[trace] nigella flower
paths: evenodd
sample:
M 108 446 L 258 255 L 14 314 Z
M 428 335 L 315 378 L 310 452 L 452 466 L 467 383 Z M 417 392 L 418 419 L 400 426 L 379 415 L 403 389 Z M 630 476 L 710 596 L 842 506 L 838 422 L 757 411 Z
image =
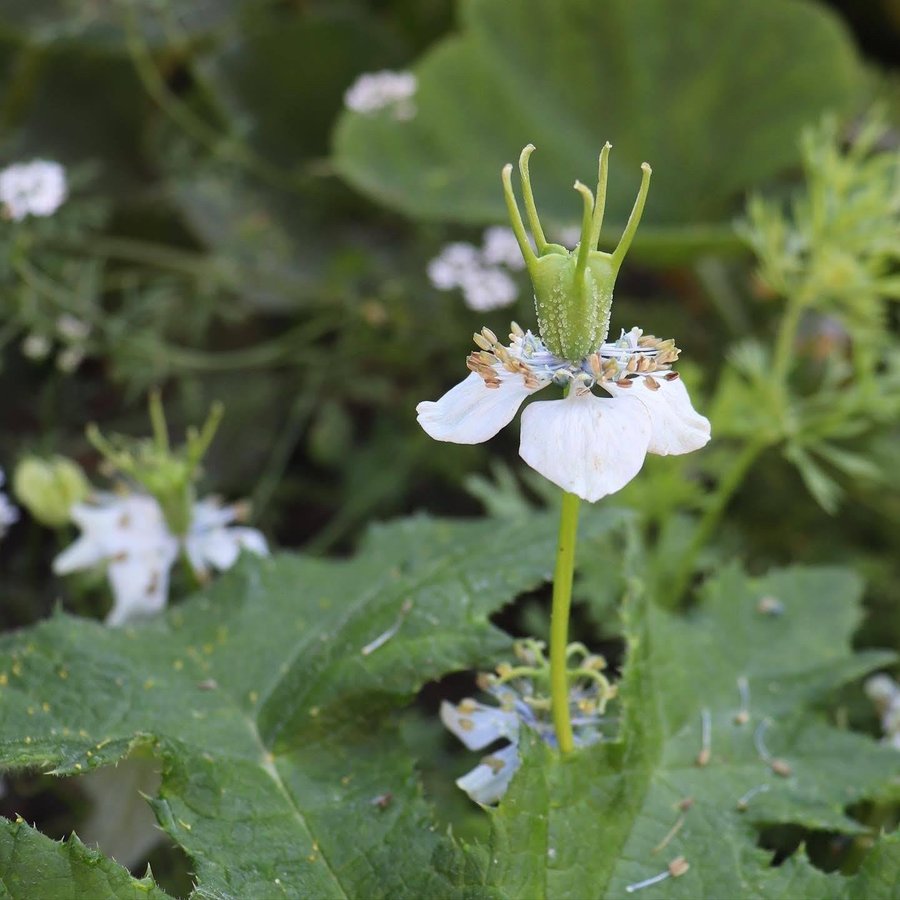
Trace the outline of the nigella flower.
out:
M 552 384 L 565 388 L 565 398 L 528 405 L 522 416 L 520 454 L 526 463 L 564 490 L 592 502 L 621 489 L 638 473 L 648 452 L 662 455 L 687 453 L 706 445 L 710 435 L 709 421 L 694 410 L 686 389 L 670 366 L 680 354 L 671 340 L 662 341 L 635 328 L 609 343 L 607 338 L 615 279 L 640 220 L 649 185 L 650 167 L 644 163 L 640 192 L 619 244 L 611 254 L 597 249 L 605 202 L 609 145 L 600 154 L 597 197 L 576 181 L 576 188 L 585 200 L 581 238 L 574 251 L 546 241 L 536 210 L 527 166 L 533 145 L 523 149 L 519 165 L 533 241 L 528 239 L 511 184 L 511 165 L 503 169 L 504 189 L 515 236 L 533 284 L 540 337 L 513 324 L 509 345 L 502 344 L 488 328 L 473 336 L 479 349 L 467 358 L 470 375 L 436 402 L 426 401 L 417 405 L 418 421 L 429 435 L 438 440 L 469 444 L 485 442 L 512 420 L 526 397 Z
M 4 537 L 9 527 L 19 520 L 19 509 L 12 503 L 4 492 L 0 491 L 0 538 Z M 5 484 L 5 474 L 2 468 L 0 468 L 0 488 Z
M 29 215 L 43 217 L 52 216 L 67 197 L 67 187 L 65 170 L 59 163 L 43 160 L 34 160 L 28 163 L 13 164 L 0 171 L 0 202 L 3 206 L 7 216 L 15 221 L 20 221 Z
M 388 109 L 395 119 L 402 121 L 414 118 L 416 110 L 413 99 L 417 89 L 417 80 L 415 75 L 409 71 L 397 72 L 385 70 L 377 72 L 361 74 L 345 93 L 344 98 L 346 108 L 359 113 L 369 115 Z
M 889 675 L 879 674 L 868 678 L 864 686 L 867 696 L 873 701 L 880 716 L 885 743 L 900 751 L 900 687 Z
M 546 662 L 540 642 L 526 641 L 529 647 L 516 646 L 516 654 L 526 661 L 540 664 L 530 669 L 534 677 L 518 677 L 508 682 L 494 676 L 481 677 L 478 684 L 496 700 L 497 705 L 487 704 L 468 698 L 455 705 L 445 701 L 441 704 L 440 714 L 442 722 L 469 750 L 481 751 L 501 741 L 506 742 L 481 759 L 478 765 L 455 782 L 474 801 L 485 805 L 495 803 L 503 796 L 520 764 L 518 745 L 522 727 L 529 728 L 550 746 L 557 747 L 556 734 L 551 720 L 549 700 L 536 693 L 535 685 L 546 672 Z M 606 666 L 601 657 L 588 655 L 580 645 L 572 645 L 569 656 L 582 652 L 580 667 L 572 671 L 575 680 L 570 689 L 569 697 L 574 743 L 579 747 L 589 746 L 604 739 L 604 712 L 607 701 L 615 695 L 615 690 L 599 672 Z M 512 671 L 508 666 L 500 665 L 497 673 Z
M 201 578 L 208 577 L 210 566 L 220 571 L 232 567 L 243 548 L 262 556 L 269 551 L 263 537 L 255 528 L 227 527 L 239 517 L 237 507 L 222 507 L 216 499 L 208 498 L 194 504 L 189 532 L 181 539 L 172 534 L 157 500 L 149 495 L 137 493 L 125 494 L 97 493 L 87 502 L 74 504 L 70 516 L 82 531 L 81 536 L 53 561 L 53 571 L 60 575 L 105 564 L 115 603 L 105 622 L 112 627 L 160 612 L 167 603 L 170 571 L 182 547 L 196 575 Z
M 648 452 L 661 455 L 686 453 L 704 446 L 709 439 L 709 421 L 693 409 L 687 390 L 671 366 L 679 352 L 671 340 L 663 341 L 634 327 L 614 342 L 604 344 L 583 360 L 572 362 L 552 354 L 540 339 L 513 323 L 509 346 L 501 344 L 488 328 L 474 336 L 480 349 L 468 357 L 469 376 L 436 402 L 424 401 L 417 406 L 419 424 L 434 439 L 466 444 L 481 443 L 491 438 L 512 420 L 526 397 L 552 384 L 568 386 L 566 398 L 530 404 L 522 414 L 520 454 L 526 463 L 563 489 L 591 502 L 621 489 L 638 473 Z M 609 397 L 596 396 L 591 388 L 601 388 Z

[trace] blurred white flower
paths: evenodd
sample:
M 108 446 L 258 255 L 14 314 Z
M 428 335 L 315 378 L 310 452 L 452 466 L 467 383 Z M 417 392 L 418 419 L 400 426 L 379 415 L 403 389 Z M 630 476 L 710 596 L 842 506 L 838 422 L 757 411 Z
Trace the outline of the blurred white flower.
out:
M 89 335 L 91 331 L 91 324 L 69 313 L 62 313 L 56 320 L 56 329 L 60 336 L 68 341 L 77 342 L 84 341 Z
M 61 372 L 70 373 L 78 369 L 85 357 L 85 351 L 81 346 L 73 345 L 63 349 L 57 354 L 56 361 L 56 366 Z
M 865 692 L 875 705 L 881 719 L 881 723 L 884 734 L 884 742 L 900 751 L 900 685 L 889 676 L 884 674 L 879 674 L 869 678 L 865 683 Z
M 225 527 L 239 517 L 235 507 L 222 507 L 216 500 L 209 498 L 195 503 L 190 530 L 182 542 L 170 531 L 158 501 L 149 495 L 100 493 L 93 495 L 91 502 L 79 503 L 72 507 L 71 518 L 82 530 L 81 536 L 53 561 L 55 574 L 64 574 L 105 564 L 113 596 L 114 605 L 106 620 L 108 625 L 115 626 L 159 612 L 167 602 L 170 570 L 182 546 L 197 575 L 202 578 L 208 575 L 210 565 L 219 570 L 227 569 L 236 561 L 242 547 L 260 555 L 267 555 L 268 549 L 264 537 L 254 529 Z
M 420 425 L 433 439 L 465 444 L 483 443 L 511 422 L 525 398 L 553 383 L 569 387 L 565 398 L 528 405 L 521 418 L 520 455 L 525 462 L 560 488 L 591 502 L 621 489 L 639 473 L 647 452 L 662 455 L 689 453 L 704 446 L 710 438 L 709 421 L 694 410 L 685 386 L 671 367 L 679 352 L 672 341 L 663 341 L 636 328 L 622 333 L 618 341 L 603 343 L 594 353 L 576 362 L 555 357 L 538 337 L 514 324 L 507 347 L 487 328 L 474 337 L 479 349 L 467 358 L 470 375 L 435 402 L 425 401 L 416 406 Z M 601 397 L 591 393 L 596 385 L 611 396 Z
M 517 300 L 519 292 L 518 286 L 507 270 L 520 271 L 525 267 L 524 259 L 511 229 L 494 225 L 485 231 L 481 248 L 465 242 L 454 242 L 446 245 L 438 256 L 430 261 L 427 268 L 427 273 L 432 284 L 439 290 L 461 289 L 466 307 L 476 311 L 488 311 L 509 306 Z
M 514 233 L 511 228 L 503 226 L 491 226 L 484 232 L 482 250 L 482 258 L 488 265 L 502 265 L 514 271 L 522 271 L 525 267 L 525 261 Z
M 27 335 L 23 340 L 21 346 L 21 350 L 24 356 L 35 361 L 40 361 L 46 359 L 52 348 L 51 340 L 44 335 L 34 332 Z
M 46 217 L 53 215 L 66 199 L 67 189 L 65 170 L 59 163 L 43 160 L 35 160 L 28 163 L 19 163 L 11 165 L 0 171 L 0 202 L 3 206 L 8 217 L 16 221 L 20 221 L 29 215 Z
M 397 72 L 385 70 L 377 72 L 361 74 L 345 92 L 344 101 L 348 109 L 363 114 L 371 114 L 388 109 L 397 120 L 408 120 L 414 117 L 416 110 L 412 99 L 415 95 L 417 88 L 417 80 L 415 75 L 409 71 Z
M 0 538 L 4 537 L 9 527 L 19 520 L 19 510 L 9 499 L 6 493 L 0 492 Z M 5 484 L 5 474 L 2 468 L 0 468 L 0 488 Z

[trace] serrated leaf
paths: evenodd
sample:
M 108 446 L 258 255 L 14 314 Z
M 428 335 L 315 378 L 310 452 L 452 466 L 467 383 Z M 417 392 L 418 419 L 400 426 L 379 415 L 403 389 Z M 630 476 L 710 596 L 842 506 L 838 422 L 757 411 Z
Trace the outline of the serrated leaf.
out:
M 896 753 L 859 734 L 835 729 L 809 710 L 832 689 L 891 658 L 890 654 L 853 655 L 848 641 L 858 622 L 859 581 L 847 570 L 790 569 L 754 581 L 733 568 L 723 572 L 707 587 L 701 608 L 686 618 L 644 604 L 637 587 L 626 605 L 626 629 L 630 650 L 622 685 L 621 739 L 562 758 L 531 735 L 521 742 L 523 765 L 494 815 L 486 870 L 474 867 L 460 887 L 486 889 L 501 897 L 622 898 L 628 887 L 664 872 L 670 861 L 682 855 L 691 866 L 685 875 L 642 888 L 641 898 L 782 897 L 783 879 L 757 844 L 757 825 L 791 822 L 813 828 L 855 831 L 861 826 L 846 817 L 844 807 L 879 790 L 897 774 Z M 703 719 L 708 714 L 710 726 L 709 760 L 701 765 Z M 784 614 L 775 616 L 759 611 L 764 596 L 783 604 Z M 738 679 L 747 679 L 749 701 L 744 722 Z M 782 759 L 781 776 L 770 766 Z
M 55 842 L 21 821 L 0 820 L 0 896 L 17 900 L 95 900 L 101 898 L 112 900 L 168 900 L 169 895 L 157 887 L 150 876 L 140 879 L 134 879 L 127 870 L 98 852 L 88 848 L 74 834 L 64 842 Z
M 499 169 L 531 141 L 539 148 L 531 164 L 539 208 L 555 223 L 578 223 L 581 205 L 571 190 L 573 179 L 596 183 L 596 154 L 607 139 L 614 147 L 607 216 L 610 221 L 623 224 L 634 200 L 642 160 L 654 165 L 654 185 L 638 240 L 648 246 L 667 237 L 675 248 L 734 240 L 728 221 L 738 194 L 796 161 L 799 130 L 827 109 L 847 110 L 862 76 L 849 36 L 834 16 L 813 4 L 762 0 L 735 4 L 727 0 L 693 0 L 689 10 L 665 0 L 505 0 L 469 0 L 461 5 L 462 33 L 439 44 L 418 63 L 417 115 L 412 121 L 347 112 L 339 122 L 334 141 L 336 166 L 350 183 L 386 205 L 423 219 L 477 223 L 505 221 L 506 214 L 499 186 Z
M 358 557 L 343 562 L 284 555 L 270 560 L 247 559 L 203 595 L 143 627 L 112 631 L 92 621 L 61 615 L 0 642 L 0 765 L 70 774 L 119 761 L 134 744 L 148 745 L 163 761 L 162 788 L 153 805 L 163 828 L 194 858 L 200 887 L 219 896 L 397 897 L 446 894 L 446 879 L 428 864 L 440 842 L 393 721 L 392 711 L 407 701 L 423 683 L 446 672 L 492 663 L 509 649 L 509 638 L 487 621 L 490 613 L 550 576 L 556 523 L 551 513 L 515 522 L 454 523 L 417 518 L 374 529 Z M 585 517 L 586 538 L 613 528 L 619 517 L 594 513 Z

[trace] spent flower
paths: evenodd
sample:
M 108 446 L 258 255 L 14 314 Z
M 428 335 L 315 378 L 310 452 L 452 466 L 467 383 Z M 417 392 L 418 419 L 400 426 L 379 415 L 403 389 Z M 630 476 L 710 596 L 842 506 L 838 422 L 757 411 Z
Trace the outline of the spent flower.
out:
M 500 741 L 508 742 L 484 757 L 475 768 L 457 780 L 456 784 L 473 800 L 484 805 L 495 803 L 503 796 L 520 764 L 518 745 L 523 726 L 534 732 L 549 746 L 556 747 L 557 741 L 550 713 L 550 700 L 542 691 L 549 679 L 549 664 L 545 656 L 543 643 L 529 639 L 514 644 L 517 665 L 505 663 L 498 666 L 495 674 L 481 675 L 479 684 L 497 703 L 489 705 L 467 697 L 456 705 L 443 701 L 440 712 L 442 723 L 471 750 L 482 750 Z M 604 712 L 608 701 L 615 696 L 615 690 L 602 673 L 606 665 L 602 657 L 590 654 L 582 644 L 572 644 L 567 657 L 575 662 L 570 671 L 569 701 L 575 746 L 585 747 L 604 739 Z

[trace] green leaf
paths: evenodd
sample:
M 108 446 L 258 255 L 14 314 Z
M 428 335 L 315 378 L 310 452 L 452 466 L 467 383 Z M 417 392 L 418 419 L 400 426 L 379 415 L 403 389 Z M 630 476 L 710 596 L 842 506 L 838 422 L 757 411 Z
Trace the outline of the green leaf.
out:
M 268 560 L 247 559 L 205 593 L 144 627 L 110 630 L 93 621 L 61 615 L 0 642 L 0 764 L 70 775 L 121 760 L 135 745 L 145 745 L 162 759 L 162 786 L 153 806 L 163 828 L 192 856 L 200 886 L 230 897 L 440 896 L 447 892 L 445 876 L 429 867 L 431 856 L 441 843 L 421 795 L 412 760 L 404 753 L 393 713 L 427 681 L 450 671 L 492 664 L 509 649 L 509 637 L 488 622 L 488 614 L 551 576 L 556 518 L 550 513 L 512 522 L 455 523 L 416 518 L 373 530 L 359 555 L 348 561 L 326 561 L 287 555 Z M 594 513 L 584 519 L 587 541 L 614 526 L 619 517 Z
M 624 897 L 628 886 L 662 873 L 673 859 L 683 855 L 690 867 L 687 873 L 641 890 L 642 899 L 786 896 L 786 872 L 770 867 L 769 854 L 757 847 L 757 827 L 781 822 L 854 833 L 863 827 L 843 813 L 847 805 L 879 791 L 896 773 L 897 753 L 863 736 L 834 728 L 810 710 L 834 688 L 891 659 L 890 653 L 852 654 L 848 642 L 859 621 L 860 582 L 849 572 L 837 569 L 789 569 L 755 581 L 731 567 L 709 584 L 700 609 L 683 618 L 646 604 L 636 583 L 624 609 L 629 653 L 621 687 L 621 739 L 561 758 L 531 733 L 521 743 L 524 763 L 494 815 L 486 870 L 474 866 L 459 886 L 489 890 L 502 897 Z M 709 761 L 700 765 L 703 716 L 710 721 Z M 777 617 L 760 611 L 761 598 L 778 599 L 785 611 Z M 749 691 L 748 718 L 743 722 L 738 679 L 746 678 Z M 766 763 L 778 759 L 781 776 Z M 821 875 L 829 885 L 841 879 Z
M 833 14 L 814 4 L 761 0 L 736 4 L 726 0 L 694 0 L 688 10 L 665 0 L 505 0 L 470 0 L 461 4 L 461 33 L 440 43 L 418 63 L 417 116 L 411 121 L 398 121 L 388 113 L 370 115 L 345 112 L 334 136 L 334 159 L 341 174 L 364 193 L 411 216 L 431 220 L 488 223 L 506 220 L 499 179 L 500 168 L 531 141 L 538 147 L 531 166 L 540 211 L 558 225 L 579 222 L 581 204 L 571 189 L 574 178 L 596 184 L 596 156 L 606 139 L 614 145 L 607 212 L 609 222 L 623 224 L 634 201 L 643 160 L 654 165 L 654 181 L 638 240 L 647 249 L 678 251 L 734 241 L 728 222 L 740 193 L 797 162 L 799 129 L 828 109 L 846 112 L 860 86 L 861 72 L 850 37 Z M 615 225 L 603 232 L 613 243 L 619 236 Z
M 65 842 L 56 842 L 34 830 L 21 820 L 14 822 L 2 820 L 0 824 L 0 896 L 17 900 L 97 900 L 103 898 L 122 900 L 167 900 L 169 895 L 157 887 L 150 876 L 135 880 L 127 870 L 98 852 L 88 848 L 74 834 Z

